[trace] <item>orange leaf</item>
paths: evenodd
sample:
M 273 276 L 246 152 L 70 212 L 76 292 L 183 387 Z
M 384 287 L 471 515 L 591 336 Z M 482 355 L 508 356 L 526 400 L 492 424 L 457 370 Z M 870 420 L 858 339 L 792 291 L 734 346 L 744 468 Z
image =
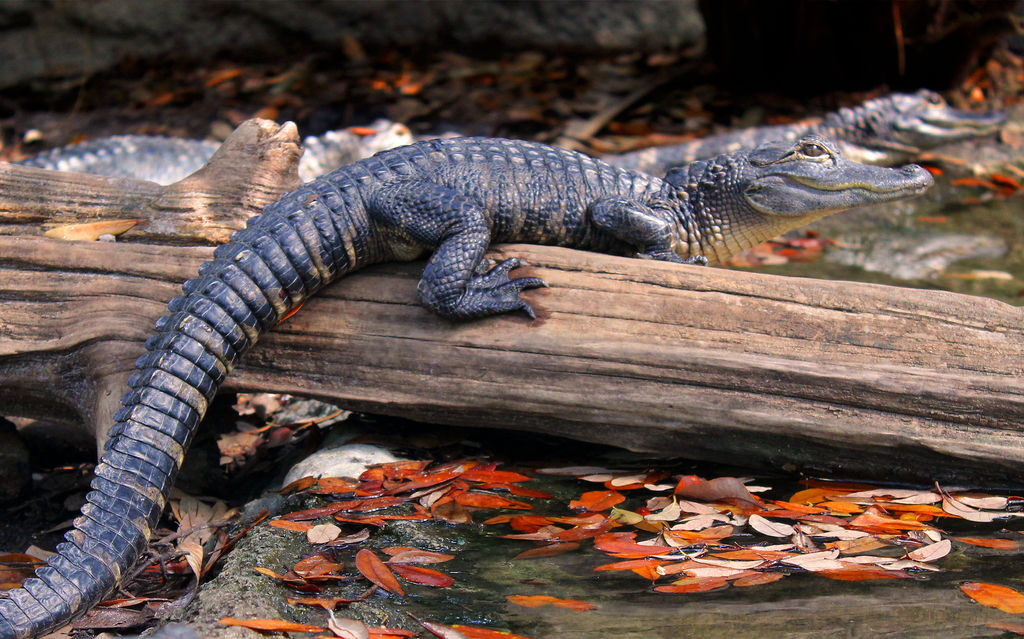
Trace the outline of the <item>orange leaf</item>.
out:
M 402 639 L 414 637 L 415 633 L 404 629 L 400 629 L 384 627 L 369 627 L 369 636 L 373 639 Z
M 205 83 L 205 87 L 209 88 L 230 80 L 239 76 L 243 73 L 243 70 L 239 68 L 232 68 L 230 69 L 225 69 L 213 72 Z
M 578 500 L 574 500 L 570 501 L 569 507 L 573 509 L 581 509 L 589 511 L 601 511 L 606 510 L 619 503 L 625 500 L 625 496 L 616 491 L 610 490 L 603 491 L 591 491 L 583 493 Z
M 702 578 L 687 578 L 681 579 L 669 585 L 659 586 L 655 587 L 656 591 L 668 593 L 690 593 L 703 592 L 720 588 L 729 585 L 728 580 L 723 577 L 706 577 Z
M 1018 635 L 1024 635 L 1024 624 L 1020 624 L 1009 622 L 994 622 L 986 624 L 986 626 L 994 629 L 1012 633 Z
M 387 566 L 371 551 L 367 549 L 362 549 L 356 554 L 355 561 L 357 570 L 366 578 L 383 589 L 403 597 L 404 592 L 398 580 Z
M 289 632 L 324 632 L 325 628 L 318 626 L 297 623 L 274 619 L 254 619 L 242 620 L 229 617 L 226 617 L 219 620 L 217 624 L 229 626 L 238 626 L 260 631 Z
M 671 561 L 646 558 L 638 559 L 627 560 L 600 565 L 593 570 L 598 571 L 636 570 L 638 568 L 646 569 L 649 568 L 653 569 L 658 566 L 670 563 Z
M 1003 586 L 973 582 L 960 585 L 961 590 L 968 596 L 984 606 L 993 607 L 1008 613 L 1017 614 L 1024 612 L 1024 595 L 1013 589 Z
M 673 547 L 656 545 L 642 545 L 633 542 L 637 533 L 629 532 L 607 533 L 595 537 L 594 548 L 626 558 L 637 558 L 674 552 Z
M 514 634 L 507 632 L 456 624 L 451 627 L 462 633 L 468 639 L 528 639 L 530 638 Z
M 415 583 L 435 587 L 449 587 L 456 581 L 450 576 L 438 571 L 418 566 L 400 564 L 392 565 L 390 569 L 406 580 Z
M 598 607 L 585 601 L 561 599 L 546 595 L 507 595 L 506 599 L 512 603 L 521 606 L 531 608 L 535 608 L 547 605 L 551 605 L 556 607 L 580 611 L 595 609 Z
M 306 532 L 312 528 L 313 524 L 280 519 L 270 521 L 269 525 L 276 528 L 298 532 Z
M 1019 542 L 1014 540 L 998 538 L 983 538 L 961 537 L 953 537 L 953 539 L 963 543 L 987 548 L 1011 550 L 1019 548 Z

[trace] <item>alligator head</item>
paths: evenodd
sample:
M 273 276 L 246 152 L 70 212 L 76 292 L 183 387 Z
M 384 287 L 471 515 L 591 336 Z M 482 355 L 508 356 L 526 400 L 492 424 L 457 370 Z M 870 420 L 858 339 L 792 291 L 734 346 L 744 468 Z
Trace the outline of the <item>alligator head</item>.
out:
M 843 130 L 848 139 L 841 147 L 848 158 L 863 162 L 892 164 L 912 158 L 923 151 L 953 142 L 993 133 L 1006 121 L 1003 112 L 975 113 L 957 109 L 948 105 L 941 95 L 929 90 L 921 90 L 913 94 L 896 93 L 868 101 L 856 107 L 842 109 L 826 117 L 825 123 L 837 130 Z
M 862 164 L 844 158 L 834 142 L 818 135 L 806 135 L 795 143 L 772 142 L 746 153 L 727 155 L 672 170 L 665 178 L 690 216 L 680 216 L 676 224 L 679 241 L 677 252 L 684 257 L 698 253 L 703 254 L 712 262 L 724 260 L 752 246 L 819 218 L 855 207 L 891 201 L 920 194 L 934 183 L 931 175 L 919 165 L 891 168 Z

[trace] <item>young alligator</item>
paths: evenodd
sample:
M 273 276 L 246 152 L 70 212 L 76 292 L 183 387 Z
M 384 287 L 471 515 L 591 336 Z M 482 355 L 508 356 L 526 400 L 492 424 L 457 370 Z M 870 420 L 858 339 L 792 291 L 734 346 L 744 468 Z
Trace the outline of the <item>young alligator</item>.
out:
M 166 185 L 182 179 L 205 165 L 220 145 L 216 142 L 159 136 L 135 135 L 123 135 L 95 139 L 52 149 L 15 163 L 38 168 L 147 180 Z M 386 120 L 378 120 L 368 126 L 330 131 L 321 136 L 309 136 L 303 140 L 304 151 L 298 167 L 299 176 L 305 182 L 343 165 L 368 157 L 379 151 L 409 144 L 413 141 L 412 133 L 404 125 Z
M 346 274 L 376 262 L 412 259 L 431 252 L 418 289 L 425 305 L 445 318 L 471 318 L 518 310 L 534 315 L 520 291 L 545 285 L 538 277 L 509 278 L 521 261 L 512 257 L 488 270 L 483 253 L 491 242 L 530 242 L 625 254 L 681 263 L 716 261 L 808 221 L 855 206 L 911 196 L 933 184 L 930 175 L 916 164 L 897 169 L 864 166 L 846 160 L 824 139 L 812 135 L 793 144 L 763 146 L 747 154 L 727 155 L 671 172 L 664 180 L 611 166 L 581 154 L 530 142 L 485 138 L 460 138 L 426 141 L 388 151 L 341 168 L 284 196 L 232 237 L 169 304 L 170 313 L 160 319 L 133 376 L 80 516 L 46 567 L 0 601 L 0 639 L 20 639 L 41 634 L 78 617 L 109 593 L 145 549 L 191 438 L 221 382 L 260 336 L 315 292 Z
M 721 154 L 739 152 L 772 140 L 795 140 L 806 134 L 815 133 L 836 139 L 842 153 L 849 159 L 859 162 L 887 166 L 894 166 L 914 159 L 923 151 L 949 143 L 994 132 L 1005 120 L 1004 114 L 997 112 L 978 114 L 955 109 L 947 105 L 939 94 L 925 89 L 913 94 L 896 93 L 868 101 L 856 107 L 844 108 L 817 118 L 784 125 L 759 127 L 705 137 L 683 144 L 651 148 L 615 156 L 608 156 L 603 159 L 614 166 L 638 170 L 654 175 L 664 175 L 670 168 Z

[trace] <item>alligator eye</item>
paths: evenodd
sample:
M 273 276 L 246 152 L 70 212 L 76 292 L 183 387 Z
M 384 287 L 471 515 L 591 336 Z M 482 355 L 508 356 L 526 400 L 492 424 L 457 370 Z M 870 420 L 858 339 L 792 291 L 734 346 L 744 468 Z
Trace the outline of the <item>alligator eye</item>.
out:
M 799 150 L 802 155 L 809 157 L 820 157 L 828 154 L 827 150 L 821 145 L 814 143 L 805 143 L 801 145 Z
M 939 94 L 931 93 L 927 99 L 930 104 L 936 106 L 944 106 L 945 102 L 943 98 Z

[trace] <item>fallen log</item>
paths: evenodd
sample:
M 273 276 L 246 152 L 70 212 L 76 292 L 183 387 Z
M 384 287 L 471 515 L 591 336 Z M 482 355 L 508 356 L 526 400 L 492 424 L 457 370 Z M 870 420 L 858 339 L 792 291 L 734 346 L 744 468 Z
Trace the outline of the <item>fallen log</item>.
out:
M 547 247 L 513 245 L 496 247 L 490 257 L 523 256 L 531 266 L 520 270 L 545 278 L 552 288 L 526 293 L 539 319 L 511 315 L 457 324 L 435 317 L 418 303 L 415 290 L 421 263 L 378 265 L 332 285 L 262 341 L 227 381 L 227 390 L 274 391 L 325 398 L 352 409 L 439 423 L 532 430 L 670 455 L 820 474 L 1013 483 L 1024 479 L 1024 387 L 1024 312 L 1001 302 L 956 294 L 854 283 L 780 277 L 720 269 L 681 266 Z M 161 244 L 67 242 L 36 236 L 0 235 L 0 403 L 5 413 L 82 422 L 101 437 L 153 322 L 212 248 Z M 68 191 L 80 187 L 92 205 L 101 208 L 88 180 L 67 178 Z M 19 167 L 0 168 L 0 194 L 10 174 L 25 178 Z M 112 204 L 106 218 L 128 218 Z M 157 240 L 141 227 L 136 239 Z M 0 210 L 8 224 L 9 200 Z

